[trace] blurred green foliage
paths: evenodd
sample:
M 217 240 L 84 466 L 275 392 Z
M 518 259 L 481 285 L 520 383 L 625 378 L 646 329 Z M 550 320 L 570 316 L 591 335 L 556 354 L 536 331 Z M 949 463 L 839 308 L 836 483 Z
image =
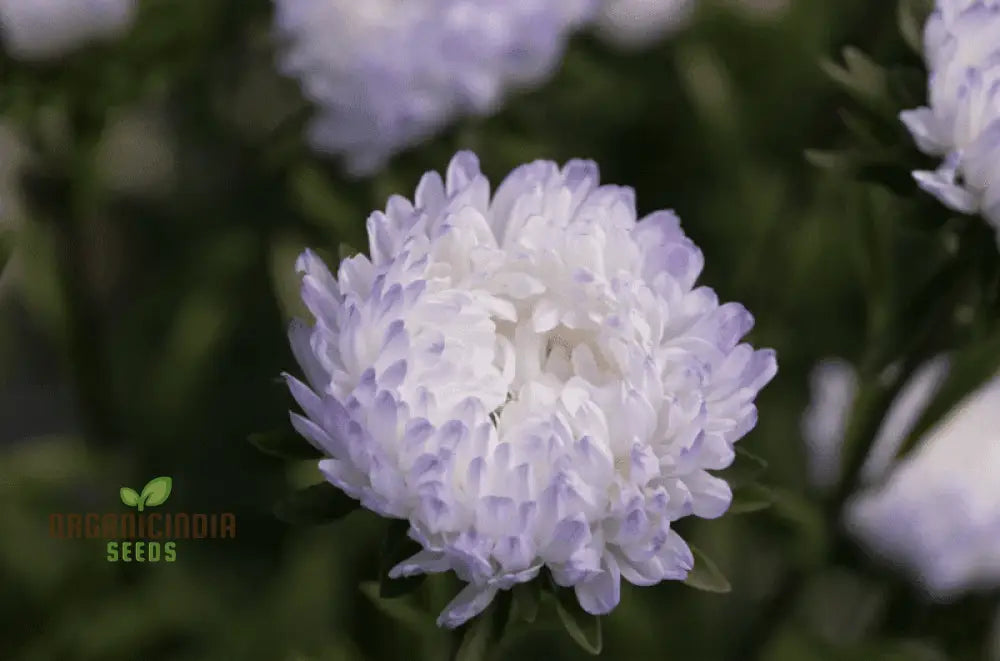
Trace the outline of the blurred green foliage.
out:
M 5 232 L 0 255 L 0 343 L 0 657 L 7 661 L 296 661 L 446 658 L 448 636 L 427 623 L 454 592 L 454 579 L 435 575 L 405 599 L 378 599 L 378 552 L 387 524 L 360 510 L 319 529 L 290 528 L 271 514 L 281 495 L 319 480 L 314 464 L 287 464 L 260 453 L 244 440 L 256 431 L 286 428 L 291 401 L 278 374 L 295 366 L 285 338 L 286 322 L 302 312 L 293 261 L 307 245 L 331 261 L 366 248 L 363 220 L 392 193 L 409 194 L 423 171 L 442 168 L 456 148 L 474 148 L 492 181 L 528 159 L 595 158 L 605 180 L 635 187 L 641 212 L 674 208 L 707 257 L 705 278 L 725 299 L 742 301 L 757 317 L 753 343 L 778 349 L 780 373 L 759 399 L 760 422 L 743 446 L 767 459 L 768 492 L 749 494 L 744 509 L 771 508 L 713 522 L 681 521 L 680 531 L 719 565 L 700 577 L 722 595 L 671 583 L 640 589 L 624 586 L 621 606 L 602 622 L 605 659 L 744 659 L 755 644 L 772 660 L 981 660 L 996 601 L 976 596 L 950 606 L 930 606 L 899 577 L 852 551 L 831 555 L 823 503 L 807 488 L 799 426 L 809 369 L 828 354 L 861 362 L 872 343 L 912 324 L 905 307 L 949 251 L 910 222 L 913 202 L 809 168 L 804 149 L 838 147 L 843 137 L 836 108 L 845 102 L 842 84 L 824 74 L 820 63 L 850 44 L 878 59 L 902 53 L 895 3 L 860 0 L 794 0 L 778 15 L 759 16 L 733 2 L 704 1 L 693 26 L 646 53 L 620 54 L 584 35 L 574 40 L 557 77 L 539 90 L 514 95 L 496 117 L 461 122 L 369 180 L 350 181 L 329 161 L 308 151 L 299 138 L 308 109 L 294 83 L 275 74 L 266 0 L 205 0 L 196 3 L 146 2 L 136 30 L 121 43 L 93 48 L 51 65 L 0 62 L 0 110 L 19 136 L 24 156 L 6 213 L 18 239 L 9 264 Z M 98 542 L 48 538 L 48 513 L 114 510 L 120 484 L 143 484 L 154 475 L 173 475 L 172 508 L 238 513 L 237 539 L 187 543 L 174 564 L 106 563 Z M 505 646 L 501 658 L 586 659 L 551 613 Z M 37 395 L 25 408 L 14 394 L 30 386 Z M 69 383 L 72 405 L 49 395 Z M 847 54 L 847 68 L 866 66 L 860 55 Z M 807 588 L 782 599 L 782 585 Z M 56 356 L 58 367 L 40 368 L 44 356 Z

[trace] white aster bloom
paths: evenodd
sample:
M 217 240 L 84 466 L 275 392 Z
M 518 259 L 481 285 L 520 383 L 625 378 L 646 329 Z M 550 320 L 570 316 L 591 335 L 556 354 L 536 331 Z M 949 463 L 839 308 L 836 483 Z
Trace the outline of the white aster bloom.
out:
M 732 494 L 726 482 L 708 472 L 727 468 L 734 459 L 733 445 L 756 424 L 755 396 L 777 371 L 774 352 L 739 343 L 754 321 L 740 304 L 719 302 L 711 288 L 694 286 L 703 266 L 702 253 L 683 233 L 676 214 L 660 210 L 637 221 L 634 191 L 630 188 L 599 184 L 598 167 L 590 161 L 534 162 L 517 168 L 492 192 L 474 154 L 464 151 L 453 158 L 443 179 L 434 171 L 422 177 L 412 201 L 396 195 L 367 221 L 371 254 L 343 260 L 335 278 L 311 251 L 300 256 L 304 298 L 316 324 L 293 323 L 289 339 L 309 384 L 287 376 L 290 389 L 306 415 L 292 414 L 294 428 L 329 456 L 318 464 L 329 481 L 381 516 L 408 519 L 411 535 L 424 549 L 390 571 L 393 577 L 453 570 L 467 585 L 439 617 L 439 624 L 453 628 L 482 611 L 499 591 L 533 579 L 546 566 L 560 586 L 573 586 L 581 606 L 591 614 L 607 613 L 618 604 L 621 578 L 639 586 L 684 578 L 693 565 L 691 550 L 670 524 L 683 516 L 718 517 L 728 509 Z
M 925 57 L 929 70 L 929 106 L 903 112 L 901 117 L 921 150 L 930 155 L 942 157 L 942 165 L 935 171 L 916 171 L 914 176 L 920 186 L 952 209 L 965 213 L 981 213 L 985 219 L 997 228 L 1000 242 L 1000 0 L 938 0 L 935 10 L 926 23 L 924 37 Z
M 0 0 L 0 31 L 5 49 L 14 57 L 27 60 L 37 60 L 58 57 L 92 42 L 111 39 L 121 35 L 131 26 L 137 11 L 137 0 Z
M 999 376 L 970 396 L 929 433 L 918 448 L 893 473 L 884 485 L 857 495 L 848 506 L 848 522 L 854 533 L 876 552 L 914 574 L 928 595 L 945 601 L 965 591 L 1000 586 L 1000 465 L 1000 380 Z
M 858 376 L 852 364 L 838 358 L 822 360 L 814 369 L 810 377 L 810 403 L 803 415 L 801 428 L 807 451 L 808 466 L 811 484 L 821 489 L 829 489 L 841 479 L 842 448 L 858 387 Z M 870 483 L 878 479 L 891 467 L 894 457 L 947 376 L 950 364 L 946 357 L 940 356 L 923 364 L 901 388 L 880 426 L 860 475 L 862 481 Z M 898 366 L 893 366 L 881 376 L 887 379 Z
M 684 26 L 692 15 L 696 6 L 696 0 L 606 0 L 598 19 L 596 29 L 599 36 L 621 48 L 640 48 L 648 46 L 671 32 Z
M 357 175 L 368 174 L 382 166 L 392 155 L 429 137 L 461 115 L 486 115 L 496 110 L 506 89 L 534 85 L 546 79 L 556 68 L 570 33 L 594 16 L 598 0 L 372 0 L 275 0 L 275 24 L 284 49 L 278 64 L 285 74 L 300 80 L 304 93 L 317 107 L 307 138 L 315 149 L 342 157 L 349 171 Z

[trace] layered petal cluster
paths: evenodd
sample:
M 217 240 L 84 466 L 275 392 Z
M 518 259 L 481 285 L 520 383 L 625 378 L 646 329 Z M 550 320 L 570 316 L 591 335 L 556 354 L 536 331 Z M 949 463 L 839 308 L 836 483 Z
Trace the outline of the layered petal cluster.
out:
M 304 92 L 317 108 L 307 136 L 313 148 L 342 157 L 348 170 L 357 175 L 368 174 L 383 165 L 392 155 L 429 137 L 461 115 L 487 115 L 497 108 L 506 89 L 538 84 L 555 70 L 571 31 L 593 18 L 599 0 L 363 0 L 275 0 L 275 24 L 284 49 L 278 65 L 286 75 L 299 79 Z
M 924 37 L 925 58 L 929 71 L 929 106 L 902 112 L 901 117 L 921 150 L 930 155 L 943 158 L 937 171 L 916 171 L 914 176 L 920 186 L 952 209 L 965 213 L 979 213 L 998 230 L 1000 241 L 1000 0 L 937 0 L 936 8 L 926 23 Z
M 62 56 L 91 42 L 110 39 L 119 36 L 131 26 L 137 12 L 137 0 L 0 0 L 0 32 L 5 50 L 12 56 L 27 60 L 38 60 Z
M 757 423 L 756 394 L 777 373 L 775 354 L 740 342 L 754 321 L 740 304 L 720 303 L 712 289 L 695 285 L 703 266 L 702 252 L 684 235 L 676 214 L 662 210 L 637 220 L 633 189 L 600 184 L 597 165 L 589 161 L 535 162 L 516 168 L 493 192 L 472 152 L 455 155 L 443 179 L 436 171 L 423 176 L 412 200 L 395 195 L 367 220 L 371 254 L 343 260 L 335 277 L 311 251 L 301 255 L 302 298 L 315 317 L 315 324 L 293 323 L 289 338 L 308 383 L 288 376 L 289 387 L 306 415 L 292 414 L 296 429 L 329 456 L 319 466 L 329 481 L 379 515 L 409 520 L 411 535 L 424 549 L 392 570 L 393 577 L 453 570 L 467 585 L 440 616 L 439 624 L 453 628 L 485 609 L 497 592 L 532 579 L 546 566 L 559 585 L 572 586 L 584 610 L 605 614 L 618 604 L 621 578 L 641 586 L 685 577 L 692 566 L 692 552 L 670 524 L 683 516 L 718 517 L 728 509 L 732 494 L 726 482 L 709 473 L 731 465 L 735 443 Z
M 850 532 L 871 550 L 912 574 L 930 595 L 943 600 L 970 589 L 1000 585 L 1000 490 L 996 477 L 1000 468 L 1000 376 L 971 395 L 920 441 L 917 449 L 904 460 L 894 464 L 893 458 L 948 374 L 949 360 L 941 356 L 925 364 L 900 391 L 880 429 L 863 475 L 868 485 L 848 502 L 845 518 Z M 802 423 L 807 443 L 821 450 L 812 461 L 820 463 L 826 480 L 839 469 L 832 456 L 839 455 L 845 425 L 858 380 L 850 366 L 839 360 L 822 362 L 813 373 L 813 400 Z

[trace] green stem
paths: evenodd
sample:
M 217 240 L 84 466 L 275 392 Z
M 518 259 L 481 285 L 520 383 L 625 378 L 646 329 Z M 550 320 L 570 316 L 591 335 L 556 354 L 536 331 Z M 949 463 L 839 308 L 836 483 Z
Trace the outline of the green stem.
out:
M 87 252 L 93 241 L 92 230 L 100 205 L 95 156 L 103 124 L 82 112 L 73 117 L 74 149 L 67 170 L 67 189 L 61 217 L 54 218 L 55 240 L 60 283 L 65 307 L 68 360 L 78 399 L 85 436 L 92 442 L 104 444 L 113 440 L 117 433 L 108 376 L 110 367 L 106 359 L 105 334 L 101 301 L 91 285 L 93 279 Z

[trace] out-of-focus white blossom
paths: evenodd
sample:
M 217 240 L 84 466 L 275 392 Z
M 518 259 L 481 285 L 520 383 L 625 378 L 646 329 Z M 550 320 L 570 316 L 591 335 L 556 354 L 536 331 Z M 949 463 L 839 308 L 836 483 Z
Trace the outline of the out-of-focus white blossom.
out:
M 1000 0 L 938 0 L 934 11 L 926 23 L 924 37 L 925 58 L 929 71 L 929 106 L 902 112 L 901 117 L 921 150 L 930 155 L 943 157 L 942 163 L 936 171 L 916 171 L 914 176 L 920 186 L 951 208 L 964 213 L 980 213 L 997 229 L 1000 242 Z
M 498 107 L 506 89 L 538 84 L 556 69 L 571 31 L 593 18 L 598 0 L 364 0 L 275 0 L 275 23 L 283 48 L 279 64 L 284 73 L 300 80 L 304 93 L 317 107 L 307 136 L 313 148 L 342 157 L 353 174 L 368 174 L 382 166 L 392 155 L 429 137 L 461 115 L 488 115 Z
M 863 476 L 868 486 L 849 501 L 845 517 L 850 531 L 870 549 L 914 575 L 931 596 L 945 600 L 964 590 L 1000 585 L 1000 439 L 1000 375 L 965 400 L 919 442 L 918 448 L 898 465 L 891 464 L 894 456 L 939 388 L 948 371 L 948 359 L 939 357 L 921 367 L 904 387 L 888 411 L 866 463 Z M 812 400 L 802 425 L 821 484 L 829 484 L 838 477 L 840 448 L 858 381 L 852 368 L 841 360 L 823 361 L 813 373 Z M 888 472 L 888 476 L 878 484 L 875 480 Z
M 840 359 L 828 359 L 819 363 L 813 371 L 810 380 L 810 403 L 802 418 L 802 431 L 806 446 L 811 482 L 820 489 L 830 488 L 840 480 L 842 449 L 858 385 L 856 370 L 851 364 Z M 863 481 L 871 482 L 879 478 L 891 466 L 893 458 L 946 377 L 949 369 L 948 359 L 942 356 L 928 362 L 921 366 L 901 389 L 882 422 L 860 476 Z
M 851 407 L 857 391 L 857 375 L 852 365 L 840 359 L 828 359 L 817 365 L 810 376 L 810 402 L 802 420 L 802 434 L 806 444 L 808 472 L 811 484 L 821 489 L 828 489 L 835 485 L 840 475 L 841 452 Z
M 291 415 L 297 430 L 330 457 L 318 464 L 329 481 L 381 516 L 406 519 L 423 550 L 390 571 L 393 577 L 453 570 L 467 585 L 438 618 L 441 625 L 453 628 L 485 609 L 497 592 L 532 579 L 546 566 L 558 584 L 572 587 L 587 612 L 607 613 L 619 603 L 621 578 L 639 586 L 684 578 L 693 565 L 692 553 L 670 524 L 683 516 L 718 517 L 728 509 L 732 495 L 728 483 L 709 473 L 731 465 L 735 443 L 756 425 L 755 396 L 777 371 L 774 352 L 739 343 L 754 321 L 739 303 L 721 304 L 711 288 L 694 286 L 703 266 L 702 253 L 683 232 L 676 214 L 662 210 L 637 220 L 634 190 L 600 183 L 597 165 L 589 161 L 535 162 L 516 168 L 493 192 L 472 152 L 458 153 L 443 178 L 434 171 L 420 179 L 413 201 L 396 195 L 367 221 L 371 255 L 344 259 L 335 277 L 311 251 L 299 258 L 303 298 L 316 324 L 293 323 L 289 338 L 307 383 L 290 376 L 287 383 L 306 415 Z
M 597 22 L 596 32 L 603 38 L 621 48 L 641 48 L 649 45 L 672 31 L 684 26 L 693 13 L 696 6 L 696 0 L 606 0 Z
M 961 592 L 1000 585 L 1000 473 L 1000 380 L 999 376 L 966 399 L 923 439 L 920 446 L 892 474 L 884 485 L 857 495 L 848 507 L 848 522 L 854 533 L 876 552 L 914 574 L 928 593 L 937 599 L 949 599 Z
M 5 49 L 14 57 L 27 60 L 37 60 L 59 57 L 91 42 L 115 38 L 129 29 L 137 13 L 137 0 L 0 0 L 0 31 Z

